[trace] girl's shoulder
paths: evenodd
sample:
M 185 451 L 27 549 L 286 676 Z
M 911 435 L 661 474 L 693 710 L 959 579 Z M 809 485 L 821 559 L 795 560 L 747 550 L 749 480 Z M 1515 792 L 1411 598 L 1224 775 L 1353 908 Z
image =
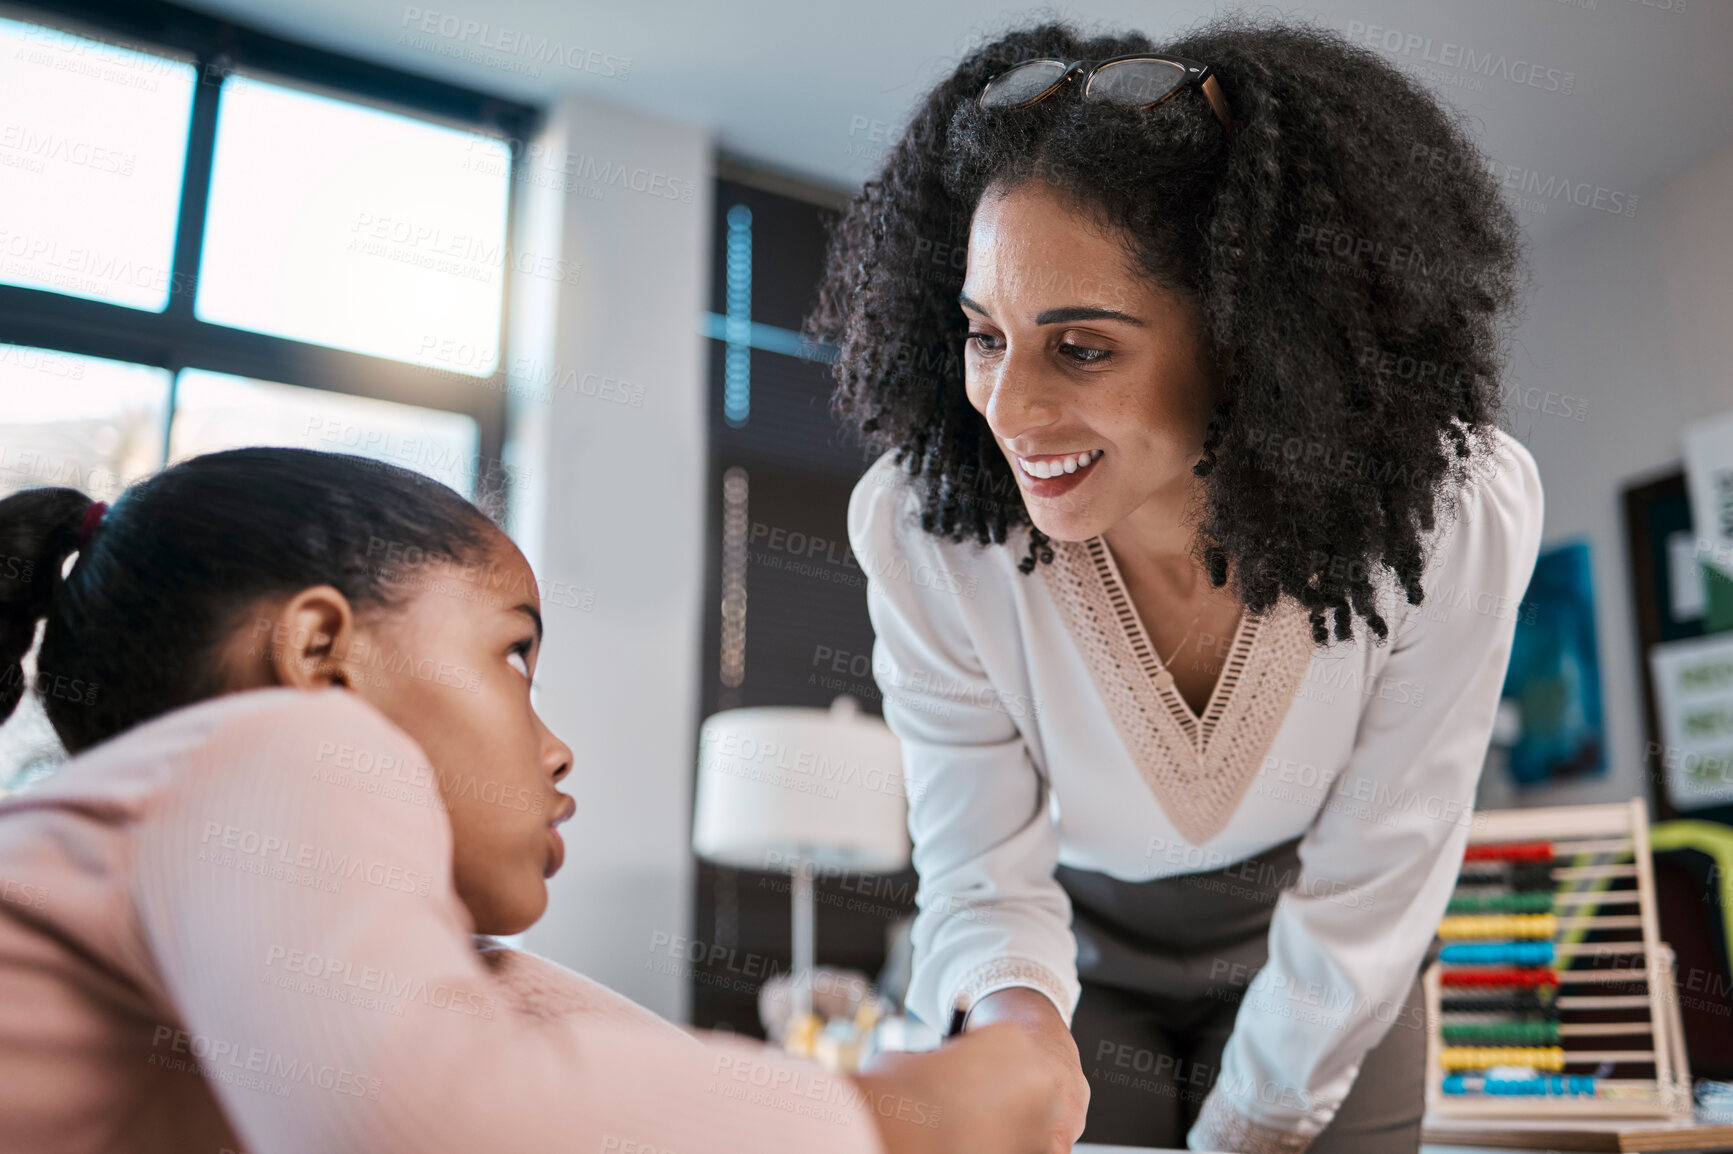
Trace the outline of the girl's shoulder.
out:
M 275 687 L 224 694 L 165 713 L 73 757 L 40 782 L 0 800 L 0 811 L 48 805 L 73 805 L 115 816 L 140 812 L 190 768 L 213 761 L 212 751 L 250 747 L 286 755 L 303 743 L 314 757 L 328 744 L 333 753 L 357 734 L 413 743 L 377 711 L 354 694 L 343 690 L 312 691 Z

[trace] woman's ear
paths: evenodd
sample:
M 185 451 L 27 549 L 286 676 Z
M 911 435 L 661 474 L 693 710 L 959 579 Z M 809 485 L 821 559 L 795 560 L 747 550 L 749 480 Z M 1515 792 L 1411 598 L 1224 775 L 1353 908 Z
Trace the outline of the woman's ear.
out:
M 355 613 L 345 595 L 331 585 L 317 585 L 303 590 L 288 598 L 270 618 L 270 634 L 265 650 L 273 673 L 268 682 L 287 687 L 310 689 L 349 685 L 347 664 L 356 634 Z

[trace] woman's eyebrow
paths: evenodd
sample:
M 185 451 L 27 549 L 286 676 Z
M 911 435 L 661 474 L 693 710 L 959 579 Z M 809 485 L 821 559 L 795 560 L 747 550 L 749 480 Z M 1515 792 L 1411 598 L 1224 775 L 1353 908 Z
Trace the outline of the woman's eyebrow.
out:
M 1084 306 L 1072 306 L 1047 310 L 1039 314 L 1034 320 L 1037 325 L 1056 324 L 1087 320 L 1114 320 L 1142 327 L 1146 323 L 1141 319 L 1116 310 Z
M 1070 306 L 1043 311 L 1035 319 L 1035 325 L 1061 324 L 1087 320 L 1113 320 L 1142 327 L 1146 324 L 1142 319 L 1116 310 L 1090 306 Z M 965 293 L 960 293 L 958 299 L 961 306 L 991 319 L 991 314 Z
M 544 634 L 542 617 L 536 608 L 527 603 L 522 603 L 513 607 L 513 611 L 520 612 L 528 616 L 534 624 L 537 640 L 541 640 Z

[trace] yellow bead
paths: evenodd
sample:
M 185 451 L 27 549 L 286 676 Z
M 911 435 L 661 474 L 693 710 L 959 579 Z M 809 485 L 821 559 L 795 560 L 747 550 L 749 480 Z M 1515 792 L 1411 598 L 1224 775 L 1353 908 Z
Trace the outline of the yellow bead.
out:
M 1562 1047 L 1445 1047 L 1441 1053 L 1441 1063 L 1446 1070 L 1473 1070 L 1486 1069 L 1496 1066 L 1519 1066 L 1555 1072 L 1564 1069 L 1564 1051 Z
M 1487 915 L 1455 915 L 1444 918 L 1440 923 L 1438 935 L 1447 940 L 1544 939 L 1551 939 L 1557 932 L 1557 920 L 1554 914 L 1491 914 Z

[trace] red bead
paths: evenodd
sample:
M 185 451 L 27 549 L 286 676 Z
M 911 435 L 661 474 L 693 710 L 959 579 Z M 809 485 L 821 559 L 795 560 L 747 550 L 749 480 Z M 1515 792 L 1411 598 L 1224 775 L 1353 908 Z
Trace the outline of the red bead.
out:
M 1487 986 L 1524 987 L 1557 986 L 1559 981 L 1556 970 L 1548 968 L 1486 967 L 1456 968 L 1447 967 L 1441 970 L 1441 985 L 1446 986 Z
M 1551 842 L 1542 841 L 1538 842 L 1489 843 L 1466 846 L 1464 862 L 1512 861 L 1549 862 L 1554 859 L 1554 848 Z

